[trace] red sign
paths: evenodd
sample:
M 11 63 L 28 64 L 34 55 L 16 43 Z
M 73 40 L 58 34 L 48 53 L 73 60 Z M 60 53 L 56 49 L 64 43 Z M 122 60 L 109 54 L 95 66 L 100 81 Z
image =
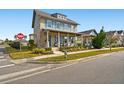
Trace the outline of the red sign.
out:
M 24 37 L 24 34 L 20 33 L 19 34 L 18 33 L 16 37 L 20 40 L 24 39 L 25 35 Z

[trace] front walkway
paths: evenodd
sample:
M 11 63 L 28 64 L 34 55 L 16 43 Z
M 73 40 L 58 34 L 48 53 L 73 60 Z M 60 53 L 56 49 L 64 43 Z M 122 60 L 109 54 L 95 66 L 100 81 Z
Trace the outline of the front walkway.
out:
M 46 55 L 40 56 L 29 58 L 22 59 L 16 60 L 12 60 L 10 61 L 16 64 L 19 64 L 27 62 L 34 61 L 40 59 L 51 57 L 61 56 L 65 54 L 64 53 L 60 51 L 55 51 L 54 54 Z M 104 48 L 100 49 L 96 49 L 86 50 L 73 52 L 69 52 L 66 54 L 74 54 L 87 52 L 96 51 L 105 50 L 109 50 L 109 48 Z M 115 47 L 114 49 L 116 49 Z M 120 46 L 120 48 L 121 48 L 121 47 Z

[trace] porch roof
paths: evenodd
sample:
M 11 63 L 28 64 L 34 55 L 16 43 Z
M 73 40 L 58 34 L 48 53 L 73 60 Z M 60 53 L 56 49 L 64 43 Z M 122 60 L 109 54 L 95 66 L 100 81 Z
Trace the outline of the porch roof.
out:
M 58 34 L 58 32 L 63 33 L 65 33 L 68 34 L 66 33 L 71 34 L 81 35 L 81 33 L 73 32 L 66 31 L 58 30 L 49 29 L 45 29 L 45 30 L 53 32 L 57 32 Z

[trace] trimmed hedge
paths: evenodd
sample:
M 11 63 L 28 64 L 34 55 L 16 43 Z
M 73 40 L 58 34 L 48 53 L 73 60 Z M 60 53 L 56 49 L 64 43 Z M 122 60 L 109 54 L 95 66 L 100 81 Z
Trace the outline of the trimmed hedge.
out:
M 53 52 L 51 48 L 36 48 L 32 50 L 32 53 L 37 54 L 52 54 Z
M 52 48 L 45 48 L 45 51 L 52 51 Z
M 60 47 L 60 49 L 59 50 L 63 52 L 66 50 L 68 52 L 78 51 L 85 50 L 85 48 L 84 47 L 80 47 L 76 46 L 78 47 L 75 46 L 73 47 Z

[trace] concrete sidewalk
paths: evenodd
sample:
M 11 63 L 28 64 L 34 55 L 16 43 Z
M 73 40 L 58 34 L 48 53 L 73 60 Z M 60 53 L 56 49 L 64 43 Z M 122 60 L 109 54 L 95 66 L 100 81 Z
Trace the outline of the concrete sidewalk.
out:
M 51 57 L 61 56 L 65 54 L 64 53 L 59 51 L 57 52 L 56 52 L 53 54 L 40 56 L 29 58 L 21 59 L 15 60 L 11 60 L 11 62 L 15 64 L 19 64 L 27 62 L 34 61 L 40 59 Z M 109 50 L 109 48 L 104 48 L 100 49 L 93 49 L 80 51 L 73 52 L 69 52 L 66 54 L 74 54 L 87 52 L 96 51 L 105 50 Z M 119 49 L 117 48 L 112 48 L 115 49 Z M 122 48 L 124 47 L 119 47 Z

